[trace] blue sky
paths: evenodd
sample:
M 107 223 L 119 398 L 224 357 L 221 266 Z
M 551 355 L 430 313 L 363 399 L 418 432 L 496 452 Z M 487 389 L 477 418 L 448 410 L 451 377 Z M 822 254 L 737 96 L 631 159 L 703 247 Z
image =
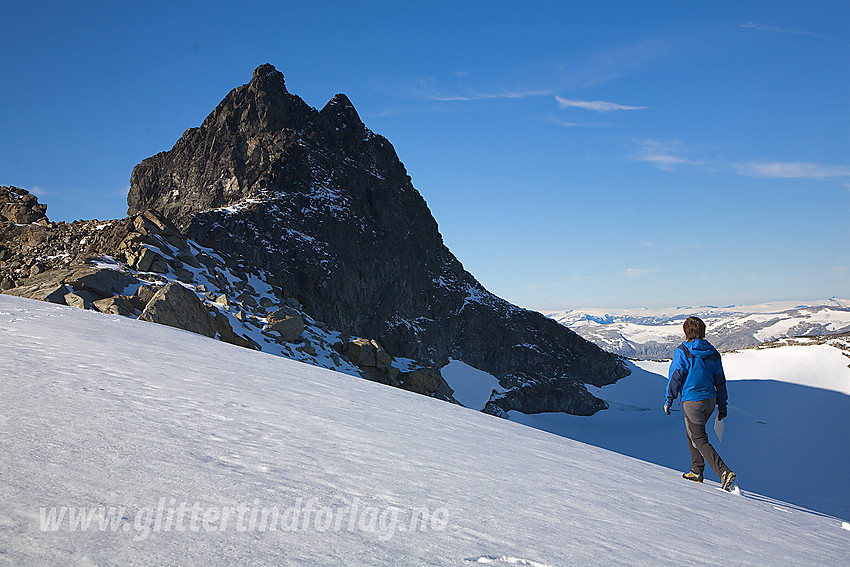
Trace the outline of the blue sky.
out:
M 22 186 L 38 194 L 52 220 L 124 217 L 130 172 L 141 159 L 171 148 L 186 128 L 198 126 L 230 89 L 249 81 L 254 67 L 269 61 L 285 74 L 288 89 L 319 109 L 337 92 L 346 92 L 369 128 L 389 138 L 438 222 L 447 245 L 486 287 L 516 304 L 538 309 L 726 304 L 850 295 L 850 3 L 835 2 L 447 2 L 443 3 L 309 2 L 144 2 L 31 2 L 0 4 L 0 184 Z

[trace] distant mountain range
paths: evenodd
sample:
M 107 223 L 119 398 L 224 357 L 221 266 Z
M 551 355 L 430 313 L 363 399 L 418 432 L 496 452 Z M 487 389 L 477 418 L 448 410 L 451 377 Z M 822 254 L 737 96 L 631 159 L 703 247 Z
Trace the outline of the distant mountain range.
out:
M 593 308 L 548 312 L 544 314 L 573 330 L 586 339 L 607 350 L 626 357 L 641 359 L 667 358 L 683 339 L 682 323 L 689 316 L 694 315 L 703 319 L 707 326 L 707 337 L 721 352 L 751 347 L 766 342 L 786 337 L 817 336 L 841 333 L 850 331 L 850 300 L 834 297 L 829 299 L 810 302 L 774 302 L 752 305 L 677 307 L 662 309 L 615 309 Z

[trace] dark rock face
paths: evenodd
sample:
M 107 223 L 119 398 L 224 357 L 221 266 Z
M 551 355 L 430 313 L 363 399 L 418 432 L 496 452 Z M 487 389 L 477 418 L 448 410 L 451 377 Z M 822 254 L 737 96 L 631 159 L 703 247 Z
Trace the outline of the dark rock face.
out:
M 453 358 L 496 375 L 507 390 L 488 411 L 565 411 L 590 414 L 604 406 L 580 384 L 607 385 L 629 373 L 622 361 L 540 314 L 515 307 L 485 290 L 444 245 L 437 224 L 389 142 L 366 128 L 346 95 L 337 95 L 319 112 L 286 90 L 283 75 L 268 64 L 258 67 L 250 83 L 232 90 L 198 128 L 188 129 L 172 149 L 145 160 L 133 170 L 128 201 L 130 216 L 153 208 L 175 225 L 186 237 L 273 274 L 316 318 L 349 335 L 375 337 L 391 356 L 417 359 L 439 368 Z

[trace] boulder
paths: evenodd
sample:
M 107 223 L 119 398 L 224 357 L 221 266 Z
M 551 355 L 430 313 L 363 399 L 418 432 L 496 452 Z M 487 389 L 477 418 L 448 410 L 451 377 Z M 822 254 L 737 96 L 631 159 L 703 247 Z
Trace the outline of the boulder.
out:
M 347 337 L 341 342 L 336 342 L 331 345 L 334 350 L 341 353 L 353 364 L 359 367 L 363 378 L 398 387 L 402 385 L 399 380 L 400 370 L 390 365 L 394 360 L 375 339 L 358 338 L 348 341 Z M 332 357 L 337 354 L 333 352 Z
M 124 253 L 128 264 L 133 268 L 141 272 L 167 273 L 168 269 L 167 263 L 163 257 L 146 246 L 141 246 L 133 250 L 129 250 Z
M 514 410 L 529 414 L 545 412 L 562 412 L 577 415 L 587 416 L 592 415 L 596 412 L 608 408 L 607 403 L 591 395 L 582 384 L 577 381 L 566 382 L 562 381 L 549 381 L 531 382 L 525 381 L 522 387 L 514 387 L 497 395 L 493 395 L 486 405 L 483 411 L 490 414 L 505 417 L 509 411 Z
M 216 337 L 226 342 L 249 348 L 257 348 L 257 345 L 248 339 L 235 333 L 226 316 L 216 310 L 210 311 L 193 291 L 176 282 L 171 282 L 158 290 L 146 306 L 139 318 L 141 320 L 167 325 L 210 337 Z
M 244 306 L 256 309 L 258 306 L 257 302 L 252 293 L 246 291 L 242 293 L 236 297 L 236 301 L 240 302 Z
M 362 367 L 372 367 L 380 369 L 385 369 L 390 368 L 393 361 L 394 360 L 377 341 L 363 338 L 356 338 L 345 344 L 341 351 L 353 364 Z
M 342 354 L 351 361 L 353 365 L 364 367 L 377 367 L 376 348 L 369 339 L 361 338 L 355 338 L 346 344 L 343 349 Z
M 72 293 L 83 298 L 87 305 L 97 300 L 121 294 L 127 287 L 139 281 L 135 278 L 126 273 L 115 270 L 86 265 L 77 265 L 45 271 L 20 282 L 17 287 L 7 290 L 8 294 L 61 304 L 68 304 L 65 299 L 66 294 Z M 71 299 L 76 302 L 75 298 Z
M 311 356 L 316 356 L 317 352 L 315 347 L 309 343 L 304 345 L 296 348 L 296 350 Z
M 376 367 L 381 368 L 389 368 L 394 360 L 383 348 L 376 340 L 372 339 L 370 343 L 375 349 Z
M 440 371 L 429 367 L 425 367 L 408 372 L 400 373 L 398 379 L 401 383 L 401 388 L 414 392 L 427 395 L 432 395 L 436 393 L 440 387 L 443 380 Z
M 137 215 L 133 220 L 133 224 L 136 231 L 144 235 L 159 234 L 169 236 L 177 234 L 177 230 L 175 226 L 161 215 L 154 210 L 148 209 Z
M 360 369 L 362 377 L 372 381 L 387 385 L 391 385 L 398 386 L 398 383 L 394 384 L 392 380 L 388 377 L 387 373 L 375 367 L 363 366 Z
M 189 251 L 181 250 L 177 253 L 177 259 L 193 268 L 197 269 L 201 268 L 201 264 L 197 260 Z
M 286 307 L 282 307 L 268 316 L 268 331 L 278 333 L 285 342 L 294 342 L 298 341 L 305 328 L 304 320 L 298 312 L 293 309 Z
M 149 302 L 161 288 L 161 286 L 146 284 L 140 286 L 133 296 L 130 297 L 130 301 L 132 306 L 139 311 L 143 310 Z
M 71 292 L 70 288 L 63 284 L 58 284 L 54 281 L 41 283 L 27 283 L 4 291 L 3 293 L 10 295 L 45 301 L 58 304 L 65 305 L 65 295 Z
M 130 316 L 133 312 L 133 306 L 129 297 L 119 295 L 104 299 L 98 300 L 93 303 L 94 308 L 102 313 L 126 316 Z
M 64 281 L 76 290 L 85 290 L 101 298 L 122 294 L 130 285 L 139 283 L 137 279 L 131 275 L 117 270 L 84 266 L 76 269 Z
M 85 299 L 81 296 L 75 293 L 66 293 L 63 298 L 65 304 L 69 306 L 74 307 L 81 309 L 86 309 L 87 305 Z
M 193 292 L 176 282 L 171 282 L 160 288 L 146 305 L 139 319 L 175 327 L 214 338 L 220 329 L 216 328 L 216 320 Z

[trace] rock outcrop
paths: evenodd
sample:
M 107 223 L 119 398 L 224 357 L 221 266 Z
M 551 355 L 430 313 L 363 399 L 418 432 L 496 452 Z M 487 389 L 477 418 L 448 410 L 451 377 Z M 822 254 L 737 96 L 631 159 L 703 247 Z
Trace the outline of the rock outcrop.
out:
M 24 224 L 37 223 L 46 225 L 49 224 L 46 214 L 47 206 L 43 204 L 38 203 L 36 196 L 31 194 L 27 190 L 11 186 L 9 187 L 0 187 L 0 218 L 16 224 Z
M 216 310 L 209 309 L 200 301 L 194 292 L 177 282 L 169 282 L 153 295 L 138 318 L 142 320 L 167 325 L 210 337 L 214 337 L 226 342 L 249 348 L 257 348 L 257 346 L 247 339 L 235 334 L 227 318 Z
M 283 75 L 268 64 L 257 68 L 250 83 L 232 90 L 199 127 L 188 129 L 172 149 L 141 162 L 133 172 L 128 202 L 130 215 L 152 208 L 172 222 L 187 237 L 270 273 L 301 299 L 311 314 L 347 335 L 374 337 L 394 356 L 416 359 L 438 369 L 452 358 L 494 374 L 508 391 L 493 403 L 503 409 L 565 407 L 575 413 L 590 414 L 601 405 L 581 384 L 606 385 L 629 373 L 622 361 L 537 313 L 518 308 L 486 291 L 445 247 L 435 221 L 388 140 L 366 128 L 346 95 L 337 95 L 319 112 L 287 91 Z M 571 399 L 570 403 L 552 403 L 552 394 Z
M 52 223 L 41 218 L 35 223 L 24 224 L 0 220 L 0 228 L 4 235 L 0 273 L 6 293 L 116 315 L 126 316 L 172 326 L 242 346 L 261 350 L 344 372 L 452 402 L 452 391 L 436 371 L 436 383 L 421 381 L 402 382 L 393 378 L 402 373 L 399 368 L 347 360 L 343 353 L 349 345 L 369 340 L 349 337 L 330 330 L 325 323 L 312 319 L 294 295 L 270 275 L 245 266 L 226 254 L 202 247 L 180 235 L 174 226 L 158 213 L 148 210 L 124 219 L 106 222 L 80 221 L 73 223 Z M 405 361 L 405 372 L 431 371 L 423 365 Z M 45 209 L 35 199 L 27 199 L 26 205 L 37 212 Z M 12 187 L 6 194 L 14 199 L 26 192 Z M 384 353 L 380 360 L 394 360 Z

